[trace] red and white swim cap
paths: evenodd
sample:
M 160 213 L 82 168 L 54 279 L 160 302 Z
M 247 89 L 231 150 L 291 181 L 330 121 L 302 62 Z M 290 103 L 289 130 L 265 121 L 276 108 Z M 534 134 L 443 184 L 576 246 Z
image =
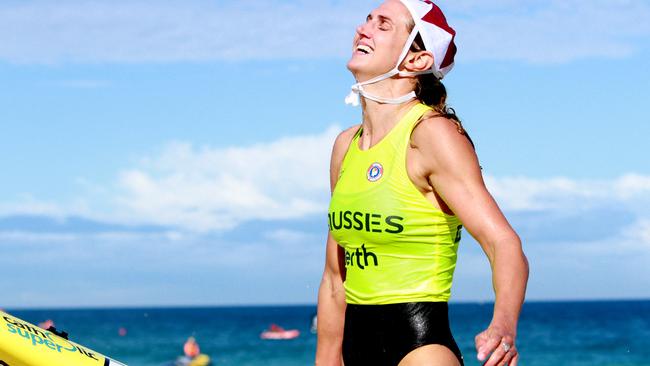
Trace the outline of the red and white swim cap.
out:
M 438 78 L 442 79 L 453 67 L 454 63 L 454 59 L 457 49 L 454 41 L 456 33 L 454 29 L 450 27 L 441 9 L 431 1 L 427 0 L 400 0 L 408 9 L 415 23 L 415 28 L 424 42 L 425 49 L 434 55 L 434 61 L 433 72 Z

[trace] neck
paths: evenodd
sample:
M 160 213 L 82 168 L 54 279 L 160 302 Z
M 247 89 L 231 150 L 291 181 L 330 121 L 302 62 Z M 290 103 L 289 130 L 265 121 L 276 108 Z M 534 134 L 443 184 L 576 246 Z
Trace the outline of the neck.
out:
M 409 101 L 401 104 L 385 104 L 379 103 L 361 96 L 363 111 L 363 119 L 364 129 L 372 130 L 375 127 L 379 127 L 387 117 L 390 121 L 391 113 L 398 112 L 408 105 L 409 107 L 413 105 L 413 101 Z M 393 99 L 401 97 L 411 92 L 414 87 L 414 79 L 410 77 L 401 77 L 397 75 L 390 78 L 374 83 L 363 86 L 364 90 L 369 93 L 376 96 L 386 98 Z
M 398 123 L 402 116 L 416 104 L 420 102 L 416 99 L 400 104 L 385 104 L 379 103 L 361 96 L 361 102 L 363 117 L 362 127 L 363 131 L 361 138 L 361 148 L 366 149 L 372 146 L 380 140 Z M 387 98 L 398 98 L 412 91 L 414 87 L 414 79 L 411 77 L 401 77 L 396 75 L 390 78 L 364 86 L 365 90 L 374 95 Z
M 361 148 L 365 150 L 373 146 L 385 136 L 413 106 L 420 102 L 414 98 L 414 100 L 398 105 L 382 104 L 368 100 L 362 100 L 363 114 L 363 119 L 362 126 L 363 132 L 361 138 Z

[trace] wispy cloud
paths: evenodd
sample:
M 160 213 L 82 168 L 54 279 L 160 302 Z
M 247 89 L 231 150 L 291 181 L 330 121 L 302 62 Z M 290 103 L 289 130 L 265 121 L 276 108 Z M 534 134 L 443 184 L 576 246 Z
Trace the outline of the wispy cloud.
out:
M 164 225 L 179 226 L 193 230 L 206 231 L 232 228 L 241 222 L 259 219 L 278 219 L 299 218 L 311 214 L 324 212 L 328 197 L 328 165 L 331 146 L 340 128 L 333 127 L 319 135 L 285 138 L 277 141 L 243 148 L 196 148 L 186 143 L 170 144 L 160 155 L 144 159 L 142 167 L 121 172 L 117 202 L 132 219 Z
M 39 200 L 29 195 L 24 195 L 19 197 L 13 202 L 0 202 L 0 217 L 4 216 L 25 215 L 40 215 L 52 217 L 62 218 L 73 213 L 69 206 L 66 210 L 58 203 Z
M 28 197 L 22 203 L 0 205 L 0 216 L 23 215 L 40 215 L 58 218 L 81 217 L 89 221 L 84 227 L 95 227 L 100 232 L 122 232 L 124 227 L 148 227 L 150 232 L 173 230 L 202 233 L 227 231 L 249 222 L 260 221 L 297 220 L 325 214 L 329 198 L 328 167 L 332 143 L 340 128 L 333 126 L 319 134 L 289 137 L 249 146 L 229 147 L 196 146 L 183 142 L 171 143 L 160 150 L 140 159 L 139 163 L 116 174 L 115 184 L 101 187 L 101 207 L 93 206 L 93 192 L 78 198 L 77 203 L 39 203 L 37 199 Z M 593 240 L 597 237 L 618 235 L 624 227 L 650 219 L 650 177 L 638 174 L 628 174 L 617 178 L 594 180 L 563 177 L 545 178 L 486 176 L 486 184 L 501 206 L 530 239 L 566 238 L 576 240 Z M 275 231 L 266 229 L 267 239 L 296 237 L 294 231 Z M 101 222 L 116 223 L 103 226 Z M 55 228 L 57 233 L 66 232 Z
M 606 205 L 613 205 L 617 208 L 623 207 L 637 211 L 646 211 L 650 200 L 650 177 L 636 174 L 630 174 L 611 180 L 580 180 L 563 177 L 544 179 L 535 179 L 524 177 L 486 177 L 486 182 L 491 191 L 506 210 L 521 211 L 550 210 L 567 210 L 571 211 L 589 209 Z
M 180 240 L 184 234 L 177 232 L 170 231 L 166 232 L 148 233 L 129 231 L 118 232 L 116 231 L 85 233 L 80 233 L 75 231 L 65 232 L 50 232 L 16 231 L 0 231 L 0 242 L 6 243 L 10 242 L 17 243 L 40 243 L 49 245 L 59 243 L 80 243 L 90 241 L 130 242 L 136 242 L 145 240 L 149 241 L 160 240 Z
M 311 241 L 315 241 L 314 238 L 314 233 L 310 233 L 302 231 L 283 229 L 275 229 L 277 230 L 270 231 L 263 234 L 263 237 L 270 240 L 278 242 L 287 243 L 303 243 Z
M 64 62 L 87 63 L 206 62 L 223 60 L 310 59 L 347 57 L 354 28 L 379 1 L 332 2 L 284 1 L 234 1 L 212 2 L 196 0 L 186 1 L 99 1 L 64 0 L 55 2 L 45 1 L 3 2 L 0 6 L 0 59 L 20 63 L 59 63 Z M 591 57 L 625 57 L 648 45 L 650 6 L 645 0 L 549 1 L 530 0 L 520 1 L 502 0 L 491 2 L 464 0 L 440 4 L 447 10 L 450 20 L 458 30 L 459 59 L 465 61 L 494 60 L 520 60 L 537 63 L 562 62 Z
M 615 179 L 603 180 L 570 179 L 565 177 L 544 179 L 535 179 L 523 177 L 485 177 L 488 187 L 501 206 L 507 213 L 513 225 L 525 241 L 537 243 L 561 242 L 580 243 L 595 243 L 586 246 L 610 245 L 614 242 L 626 242 L 628 246 L 638 247 L 638 243 L 645 241 L 646 224 L 650 218 L 650 177 L 636 174 L 629 174 Z M 650 255 L 650 245 L 639 246 Z
M 322 233 L 316 240 L 296 241 L 301 235 L 278 229 L 271 240 L 250 234 L 250 228 L 247 236 L 234 244 L 229 238 L 210 235 L 139 233 L 85 233 L 54 234 L 21 232 L 0 232 L 0 246 L 4 254 L 0 258 L 0 274 L 12 280 L 3 282 L 3 292 L 10 294 L 0 299 L 1 307 L 48 306 L 73 306 L 176 305 L 255 304 L 271 302 L 305 303 L 314 302 L 322 260 Z M 54 287 L 58 288 L 55 293 L 48 290 Z M 282 293 L 282 300 L 277 297 L 277 293 Z

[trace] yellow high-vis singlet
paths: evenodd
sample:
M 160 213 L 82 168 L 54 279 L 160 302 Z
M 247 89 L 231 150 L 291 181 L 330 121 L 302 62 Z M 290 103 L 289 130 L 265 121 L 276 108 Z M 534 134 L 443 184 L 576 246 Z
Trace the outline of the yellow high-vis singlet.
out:
M 386 304 L 414 302 L 449 301 L 462 225 L 458 218 L 444 213 L 435 207 L 417 188 L 409 178 L 406 168 L 406 154 L 413 129 L 423 114 L 431 110 L 427 105 L 417 104 L 411 109 L 382 140 L 368 150 L 360 150 L 359 145 L 360 130 L 354 137 L 342 163 L 339 178 L 332 196 L 328 216 L 330 230 L 334 238 L 345 251 L 346 279 L 344 284 L 347 304 Z

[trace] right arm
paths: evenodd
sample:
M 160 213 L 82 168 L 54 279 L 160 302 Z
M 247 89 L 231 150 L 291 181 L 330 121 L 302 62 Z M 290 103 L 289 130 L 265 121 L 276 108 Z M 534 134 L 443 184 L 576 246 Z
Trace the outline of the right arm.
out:
M 318 336 L 315 365 L 320 366 L 342 366 L 342 346 L 346 304 L 343 283 L 345 279 L 344 251 L 332 237 L 329 232 L 326 247 L 326 257 L 325 266 L 318 294 L 317 334 Z M 342 162 L 351 141 L 358 127 L 358 126 L 342 132 L 335 141 L 330 165 L 330 183 L 332 192 L 337 182 Z
M 315 364 L 318 366 L 342 366 L 342 345 L 346 303 L 343 283 L 345 275 L 345 267 L 341 264 L 342 250 L 333 238 L 328 234 L 326 254 L 326 263 L 318 294 L 317 332 L 318 336 L 316 356 L 316 360 Z

